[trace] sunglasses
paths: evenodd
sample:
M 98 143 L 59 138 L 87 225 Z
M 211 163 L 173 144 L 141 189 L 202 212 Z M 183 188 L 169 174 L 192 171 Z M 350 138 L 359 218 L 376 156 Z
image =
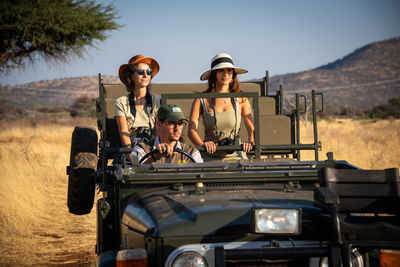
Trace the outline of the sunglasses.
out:
M 152 74 L 153 70 L 151 69 L 138 69 L 136 70 L 139 75 L 144 75 L 145 71 L 148 76 L 149 76 Z
M 177 126 L 177 127 L 181 127 L 185 124 L 184 123 L 183 121 L 172 122 L 168 120 L 163 121 L 170 127 L 172 127 L 170 128 Z

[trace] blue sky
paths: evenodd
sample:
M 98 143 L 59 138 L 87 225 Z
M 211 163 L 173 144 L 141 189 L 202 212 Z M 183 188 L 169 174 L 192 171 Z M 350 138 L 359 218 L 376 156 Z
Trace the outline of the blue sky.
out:
M 249 72 L 240 76 L 240 81 L 262 77 L 268 69 L 270 76 L 307 70 L 326 64 L 340 58 L 369 43 L 400 36 L 400 0 L 338 0 L 334 1 L 322 0 L 205 0 L 131 1 L 127 0 L 115 1 L 96 1 L 105 4 L 114 4 L 119 15 L 118 23 L 125 25 L 118 30 L 109 32 L 109 38 L 95 48 L 88 48 L 84 59 L 74 58 L 68 63 L 55 65 L 40 61 L 22 71 L 14 71 L 8 76 L 0 75 L 0 84 L 17 85 L 42 80 L 70 77 L 89 76 L 101 74 L 117 76 L 119 66 L 125 63 L 134 55 L 141 54 L 155 58 L 160 63 L 160 73 L 153 79 L 153 83 L 199 82 L 200 75 L 209 68 L 211 57 L 220 52 L 230 53 L 237 67 L 246 68 Z

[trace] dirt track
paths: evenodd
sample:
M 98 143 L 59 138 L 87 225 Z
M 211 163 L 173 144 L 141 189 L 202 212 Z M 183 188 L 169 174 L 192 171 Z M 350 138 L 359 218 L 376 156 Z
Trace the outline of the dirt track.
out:
M 66 204 L 66 187 L 58 189 L 60 196 L 53 207 L 48 213 L 47 220 L 43 221 L 43 226 L 34 233 L 41 248 L 40 251 L 49 251 L 48 255 L 38 254 L 38 263 L 46 265 L 50 264 L 66 266 L 94 266 L 96 256 L 95 252 L 96 234 L 95 207 L 93 207 L 91 214 L 82 216 L 73 215 L 68 212 Z
M 70 140 L 73 127 L 56 125 L 41 127 L 23 127 L 11 128 L 7 131 L 0 131 L 0 175 L 0 229 L 0 266 L 91 266 L 95 264 L 96 225 L 95 206 L 89 215 L 78 216 L 69 213 L 67 206 L 67 188 L 68 178 L 66 174 L 66 167 L 69 161 Z

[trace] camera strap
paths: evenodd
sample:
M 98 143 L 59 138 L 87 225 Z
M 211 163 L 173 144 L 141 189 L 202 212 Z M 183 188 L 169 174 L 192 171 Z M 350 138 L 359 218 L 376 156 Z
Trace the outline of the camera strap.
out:
M 145 96 L 146 102 L 146 104 L 144 108 L 144 110 L 148 118 L 149 122 L 149 128 L 152 134 L 153 134 L 153 128 L 151 122 L 150 115 L 152 114 L 153 108 L 152 97 L 150 93 L 148 92 L 147 91 Z M 133 92 L 132 91 L 129 95 L 129 100 L 130 110 L 132 115 L 136 120 L 136 107 L 135 105 Z

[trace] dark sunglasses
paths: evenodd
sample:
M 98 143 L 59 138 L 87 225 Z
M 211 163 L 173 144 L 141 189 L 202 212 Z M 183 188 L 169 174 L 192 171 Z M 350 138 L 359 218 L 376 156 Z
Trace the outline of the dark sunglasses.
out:
M 136 70 L 139 75 L 144 75 L 145 71 L 149 77 L 152 73 L 154 71 L 151 69 L 138 69 Z
M 169 127 L 181 126 L 180 127 L 184 125 L 184 121 L 170 122 L 172 121 L 167 120 L 163 121 L 168 124 Z

